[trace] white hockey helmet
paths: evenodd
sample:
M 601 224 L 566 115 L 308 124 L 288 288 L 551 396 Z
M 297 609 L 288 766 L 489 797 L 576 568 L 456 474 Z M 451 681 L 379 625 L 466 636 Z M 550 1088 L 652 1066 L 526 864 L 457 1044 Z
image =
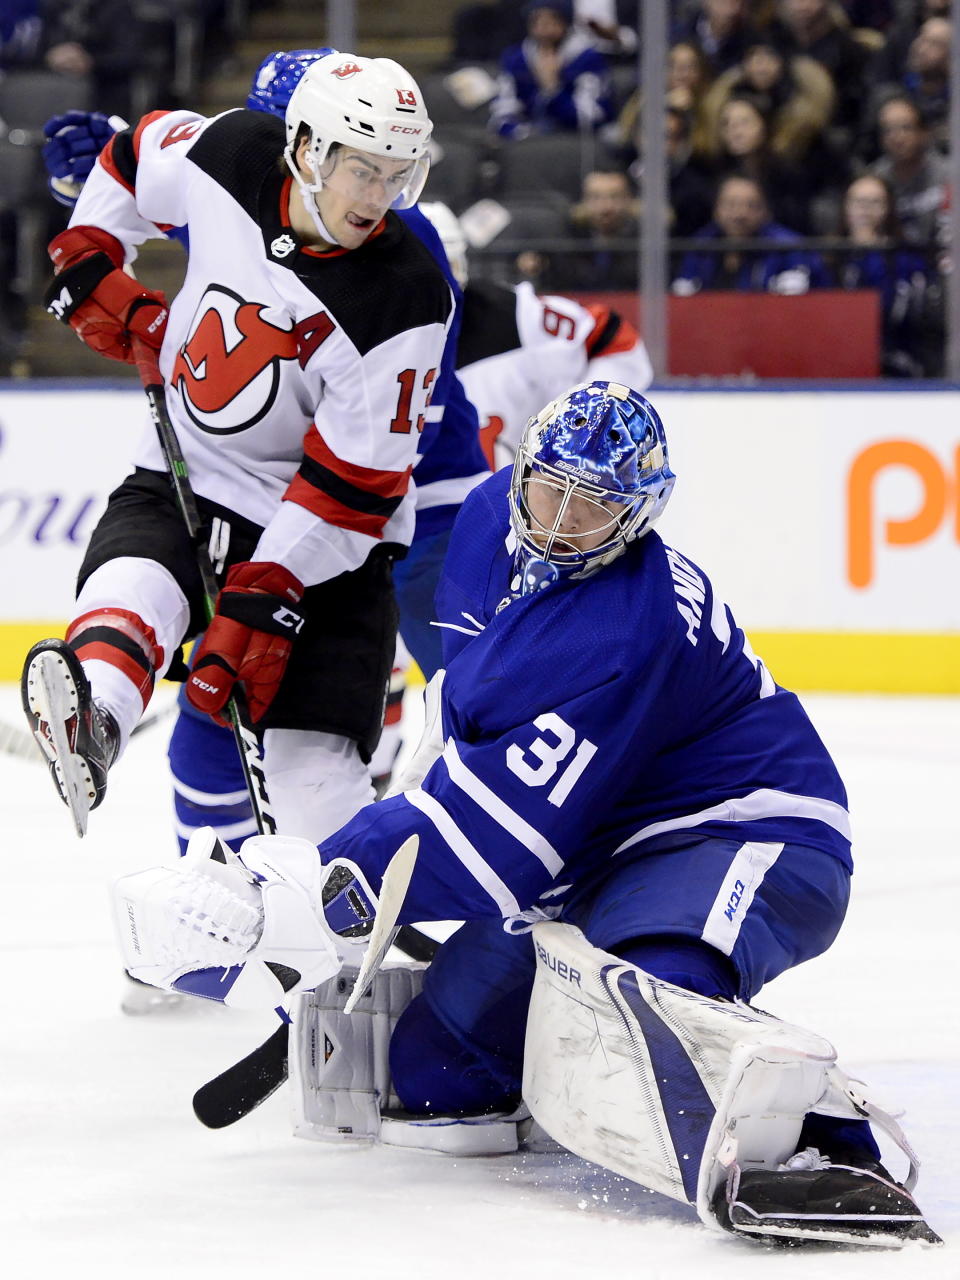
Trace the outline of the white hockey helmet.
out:
M 463 290 L 470 279 L 467 258 L 467 239 L 458 218 L 448 206 L 441 202 L 421 202 L 420 210 L 435 228 L 444 247 L 453 276 Z
M 302 127 L 309 129 L 307 160 L 315 181 L 303 185 L 314 194 L 322 189 L 320 171 L 332 145 L 337 143 L 391 159 L 413 161 L 409 178 L 392 206 L 405 209 L 415 203 L 423 188 L 429 167 L 428 143 L 433 129 L 420 90 L 412 76 L 393 60 L 362 57 L 346 53 L 332 53 L 309 66 L 293 92 L 285 114 L 288 166 L 294 167 L 293 152 Z

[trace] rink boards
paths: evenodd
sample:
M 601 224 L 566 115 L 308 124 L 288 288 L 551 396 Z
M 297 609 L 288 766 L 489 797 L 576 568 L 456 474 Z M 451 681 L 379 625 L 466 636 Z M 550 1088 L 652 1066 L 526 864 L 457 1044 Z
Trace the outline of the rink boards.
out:
M 759 390 L 673 389 L 652 393 L 666 427 L 677 484 L 659 531 L 707 572 L 779 682 L 798 689 L 960 693 L 960 391 L 910 387 L 789 390 L 767 386 Z M 87 540 L 109 492 L 126 474 L 139 432 L 150 430 L 142 392 L 125 386 L 86 388 L 6 384 L 0 395 L 0 680 L 16 679 L 26 647 L 42 635 L 59 633 L 71 610 L 74 576 Z

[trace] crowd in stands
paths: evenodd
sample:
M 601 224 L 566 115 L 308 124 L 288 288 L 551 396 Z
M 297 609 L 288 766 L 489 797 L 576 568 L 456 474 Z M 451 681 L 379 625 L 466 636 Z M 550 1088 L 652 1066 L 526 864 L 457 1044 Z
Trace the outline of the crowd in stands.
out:
M 38 278 L 45 274 L 44 243 L 63 226 L 66 214 L 49 200 L 39 153 L 45 120 L 68 110 L 96 108 L 106 115 L 131 120 L 158 106 L 192 105 L 201 80 L 221 66 L 250 15 L 271 0 L 103 0 L 0 0 L 0 374 L 15 369 L 25 327 L 25 305 L 38 294 Z
M 709 289 L 875 288 L 883 300 L 884 370 L 907 377 L 942 373 L 944 268 L 949 264 L 947 139 L 952 0 L 666 0 L 669 40 L 663 113 L 668 171 L 671 288 L 681 296 Z M 436 128 L 427 198 L 443 201 L 462 217 L 483 271 L 532 280 L 539 289 L 595 291 L 636 288 L 643 189 L 644 93 L 638 77 L 641 6 L 637 0 L 472 0 L 452 20 L 450 64 L 420 78 Z M 277 0 L 0 0 L 0 358 L 2 372 L 10 336 L 21 328 L 24 266 L 18 148 L 36 146 L 44 119 L 73 105 L 132 118 L 155 106 L 191 105 L 198 78 L 215 70 L 237 32 L 231 22 Z
M 823 287 L 876 289 L 883 301 L 883 372 L 893 376 L 935 376 L 942 373 L 944 267 L 948 265 L 948 138 L 951 0 L 670 0 L 666 100 L 663 106 L 669 181 L 672 290 L 681 297 L 712 288 L 796 293 Z M 511 269 L 543 289 L 596 291 L 637 286 L 637 237 L 643 194 L 643 88 L 638 82 L 638 4 L 629 0 L 536 0 L 527 4 L 481 1 L 460 8 L 453 25 L 453 66 L 435 82 L 438 152 L 430 193 L 466 215 L 468 233 L 490 262 L 540 225 L 542 242 L 509 257 Z M 454 164 L 444 173 L 444 146 L 458 150 L 459 172 L 473 179 L 453 190 Z M 540 224 L 534 217 L 537 177 L 543 177 Z M 495 219 L 485 207 L 493 200 L 504 212 Z

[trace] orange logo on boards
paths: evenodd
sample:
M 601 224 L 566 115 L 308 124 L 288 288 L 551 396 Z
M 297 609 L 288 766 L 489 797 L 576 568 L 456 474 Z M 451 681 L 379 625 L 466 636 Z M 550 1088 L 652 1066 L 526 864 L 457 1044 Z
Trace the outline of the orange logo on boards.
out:
M 331 71 L 331 74 L 340 79 L 345 79 L 362 72 L 362 68 L 354 62 L 348 62 L 341 65 Z
M 939 457 L 923 444 L 908 440 L 887 440 L 868 446 L 853 461 L 847 480 L 847 577 L 853 587 L 866 588 L 874 581 L 877 543 L 893 547 L 919 544 L 932 537 L 952 514 L 953 537 L 960 543 L 960 445 L 954 450 L 952 475 L 944 466 Z M 880 475 L 890 467 L 907 468 L 920 480 L 922 495 L 918 510 L 902 518 L 877 519 L 875 487 Z

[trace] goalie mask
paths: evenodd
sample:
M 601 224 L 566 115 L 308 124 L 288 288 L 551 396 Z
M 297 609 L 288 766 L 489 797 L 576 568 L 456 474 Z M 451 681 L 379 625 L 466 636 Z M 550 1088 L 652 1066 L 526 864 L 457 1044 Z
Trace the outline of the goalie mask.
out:
M 669 466 L 664 430 L 657 411 L 642 395 L 620 384 L 598 381 L 578 386 L 545 407 L 528 425 L 516 455 L 510 487 L 510 520 L 518 545 L 518 565 L 525 595 L 562 576 L 582 578 L 621 556 L 628 543 L 646 533 L 660 516 L 676 480 Z
M 314 196 L 323 190 L 323 168 L 333 145 L 338 144 L 393 161 L 407 161 L 390 206 L 396 209 L 408 208 L 418 200 L 429 170 L 428 145 L 433 128 L 416 81 L 397 63 L 388 59 L 372 59 L 344 53 L 331 53 L 308 66 L 294 90 L 285 114 L 287 144 L 284 155 L 312 218 L 316 221 Z M 306 181 L 297 168 L 295 153 L 303 128 L 308 131 L 309 143 L 305 158 L 314 180 Z

